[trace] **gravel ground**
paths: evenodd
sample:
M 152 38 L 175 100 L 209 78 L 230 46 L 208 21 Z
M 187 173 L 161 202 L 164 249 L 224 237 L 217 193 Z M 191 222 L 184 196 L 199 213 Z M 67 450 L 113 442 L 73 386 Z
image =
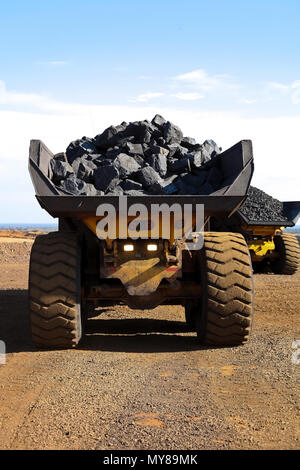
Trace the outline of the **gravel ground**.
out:
M 123 306 L 106 308 L 97 311 L 98 316 L 89 319 L 88 334 L 80 349 L 68 351 L 35 351 L 30 340 L 27 306 L 27 284 L 29 245 L 22 242 L 18 246 L 0 243 L 0 338 L 7 343 L 7 365 L 0 365 L 0 449 L 236 449 L 299 449 L 299 365 L 292 364 L 292 341 L 300 338 L 300 272 L 293 276 L 255 275 L 256 319 L 251 340 L 243 347 L 221 349 L 199 348 L 194 334 L 186 329 L 182 307 L 163 306 L 147 311 L 133 311 Z

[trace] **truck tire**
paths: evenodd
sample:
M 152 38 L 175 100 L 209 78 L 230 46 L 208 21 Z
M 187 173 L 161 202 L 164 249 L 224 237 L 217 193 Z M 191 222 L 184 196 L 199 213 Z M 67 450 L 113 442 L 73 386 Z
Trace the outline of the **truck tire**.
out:
M 283 233 L 274 237 L 274 241 L 276 250 L 279 254 L 278 258 L 271 263 L 271 267 L 274 273 L 277 274 L 291 275 L 295 273 L 299 267 L 300 261 L 300 249 L 298 240 L 295 235 L 288 233 Z
M 75 347 L 79 342 L 82 336 L 83 324 L 81 310 L 81 261 L 80 250 L 76 234 L 64 232 L 56 232 L 46 235 L 37 236 L 31 251 L 29 277 L 29 309 L 33 343 L 39 348 L 57 349 L 62 348 L 66 349 Z
M 253 275 L 250 255 L 245 239 L 241 234 L 216 232 L 209 232 L 204 234 L 204 244 L 202 249 L 197 253 L 202 293 L 196 317 L 196 329 L 199 342 L 204 345 L 223 346 L 235 346 L 243 344 L 248 340 L 252 326 L 254 310 L 254 296 Z

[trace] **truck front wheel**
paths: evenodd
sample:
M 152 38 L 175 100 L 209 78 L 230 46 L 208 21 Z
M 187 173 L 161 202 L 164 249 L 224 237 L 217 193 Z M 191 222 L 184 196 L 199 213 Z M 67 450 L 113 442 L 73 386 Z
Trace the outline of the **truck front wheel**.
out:
M 247 244 L 243 236 L 235 233 L 209 232 L 204 234 L 204 244 L 202 249 L 197 252 L 197 262 L 201 285 L 202 295 L 198 305 L 196 319 L 196 328 L 198 339 L 201 344 L 217 346 L 232 346 L 244 344 L 248 340 L 252 326 L 254 306 L 254 295 L 252 265 Z
M 38 348 L 73 348 L 78 344 L 82 336 L 83 323 L 82 319 L 81 298 L 81 262 L 80 249 L 75 233 L 55 232 L 45 235 L 38 236 L 33 244 L 30 261 L 29 282 L 29 302 L 30 318 L 33 342 Z

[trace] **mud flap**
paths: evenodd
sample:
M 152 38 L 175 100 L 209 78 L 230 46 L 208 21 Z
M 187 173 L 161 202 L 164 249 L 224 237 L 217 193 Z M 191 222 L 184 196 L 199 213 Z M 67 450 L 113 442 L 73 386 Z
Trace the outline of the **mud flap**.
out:
M 119 278 L 130 296 L 143 296 L 148 295 L 156 291 L 162 279 L 166 279 L 174 286 L 181 272 L 181 268 L 176 266 L 169 266 L 169 267 L 162 263 L 159 257 L 147 259 L 130 260 L 126 261 L 117 267 L 103 267 L 101 270 L 101 277 L 110 278 Z

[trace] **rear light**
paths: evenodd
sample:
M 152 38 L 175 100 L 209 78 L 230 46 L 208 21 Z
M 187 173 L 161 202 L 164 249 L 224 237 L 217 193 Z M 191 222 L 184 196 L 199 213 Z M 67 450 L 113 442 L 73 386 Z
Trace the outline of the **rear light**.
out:
M 147 250 L 150 251 L 157 251 L 158 247 L 157 244 L 148 244 L 147 246 Z
M 134 251 L 134 245 L 130 244 L 125 244 L 123 248 L 125 252 L 130 252 Z

